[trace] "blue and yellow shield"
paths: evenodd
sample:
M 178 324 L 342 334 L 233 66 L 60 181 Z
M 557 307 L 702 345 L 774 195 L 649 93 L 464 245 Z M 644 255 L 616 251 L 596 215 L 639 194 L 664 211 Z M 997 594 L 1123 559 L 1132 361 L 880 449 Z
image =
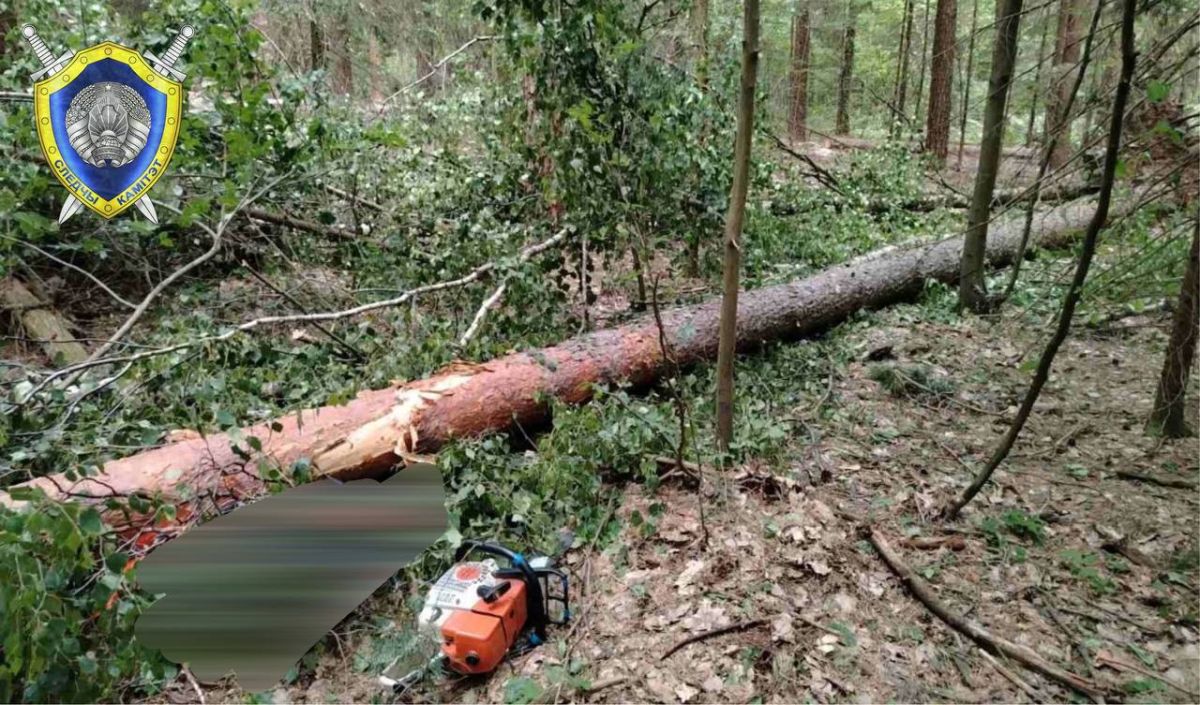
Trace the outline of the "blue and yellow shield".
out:
M 34 92 L 37 129 L 42 150 L 56 178 L 81 203 L 106 219 L 123 212 L 149 191 L 166 170 L 175 148 L 180 128 L 183 86 L 152 68 L 137 51 L 107 41 L 80 52 L 61 70 L 35 84 Z

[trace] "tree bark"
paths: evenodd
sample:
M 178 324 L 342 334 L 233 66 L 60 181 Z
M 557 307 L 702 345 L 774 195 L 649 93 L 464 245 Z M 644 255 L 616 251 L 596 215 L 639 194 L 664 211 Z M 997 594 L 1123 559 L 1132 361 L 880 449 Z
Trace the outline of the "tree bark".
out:
M 377 105 L 381 104 L 384 99 L 383 88 L 386 84 L 386 78 L 383 73 L 383 62 L 378 37 L 374 28 L 368 28 L 366 33 L 367 37 L 367 61 L 372 74 L 369 78 L 369 93 L 372 104 Z
M 334 48 L 334 65 L 330 81 L 331 89 L 336 95 L 351 96 L 353 91 L 353 68 L 351 52 L 351 35 L 350 15 L 343 13 L 336 18 L 329 41 Z
M 1031 97 L 1029 114 L 1026 132 L 1025 147 L 1033 147 L 1039 94 L 1042 90 L 1041 82 L 1042 70 L 1049 25 L 1044 22 L 1040 38 L 1036 65 L 1032 83 L 1034 87 L 1033 93 Z
M 1022 0 L 1000 0 L 1000 10 L 996 38 L 994 46 L 978 168 L 968 219 L 968 228 L 962 255 L 958 306 L 977 312 L 987 311 L 989 305 L 984 274 L 984 259 L 992 198 L 999 167 L 1003 139 L 1005 107 L 1016 58 Z
M 926 59 L 928 54 L 929 32 L 930 0 L 925 0 L 923 16 L 923 30 L 920 54 L 920 60 L 917 73 L 916 102 L 914 113 L 918 126 L 922 113 L 925 86 L 924 82 L 927 65 Z
M 703 92 L 708 86 L 709 41 L 709 0 L 694 0 L 689 18 L 690 29 L 695 50 L 695 71 L 697 83 Z M 701 237 L 693 232 L 687 239 L 686 269 L 685 274 L 690 277 L 700 277 Z M 701 125 L 698 140 L 703 146 L 709 138 L 709 126 L 706 119 Z
M 901 33 L 899 55 L 894 93 L 895 97 L 894 103 L 896 107 L 893 119 L 891 133 L 893 137 L 897 136 L 907 118 L 905 110 L 907 97 L 908 71 L 910 61 L 912 32 L 914 11 L 914 0 L 906 0 L 905 5 Z
M 724 236 L 723 292 L 720 312 L 716 396 L 718 449 L 727 454 L 732 439 L 733 425 L 733 390 L 734 358 L 737 337 L 741 239 L 750 177 L 750 166 L 759 47 L 759 0 L 744 0 L 742 63 L 732 183 Z
M 957 166 L 961 171 L 965 144 L 965 130 L 970 107 L 970 91 L 974 73 L 975 38 L 978 30 L 978 10 L 979 0 L 973 0 L 967 52 L 967 62 L 963 82 L 963 92 L 960 113 L 960 136 L 957 153 Z
M 1200 216 L 1194 230 L 1188 262 L 1174 316 L 1171 334 L 1148 428 L 1150 432 L 1172 438 L 1179 438 L 1193 435 L 1186 422 L 1185 405 L 1186 390 L 1197 347 L 1200 292 Z
M 1054 51 L 1050 90 L 1047 95 L 1046 114 L 1047 140 L 1056 136 L 1056 146 L 1051 155 L 1050 168 L 1055 171 L 1066 164 L 1072 153 L 1070 116 L 1064 111 L 1075 68 L 1080 56 L 1080 36 L 1082 0 L 1060 0 L 1056 42 Z
M 39 488 L 57 500 L 76 499 L 101 505 L 109 497 L 159 496 L 176 508 L 174 519 L 153 523 L 153 517 L 109 512 L 109 517 L 127 538 L 149 546 L 180 531 L 210 513 L 227 511 L 266 492 L 259 468 L 287 470 L 306 459 L 314 479 L 327 476 L 344 479 L 387 475 L 408 453 L 433 453 L 454 438 L 476 437 L 520 427 L 527 429 L 547 421 L 551 399 L 573 405 L 589 400 L 596 385 L 623 383 L 644 387 L 668 371 L 654 317 L 645 315 L 624 325 L 578 336 L 553 347 L 513 354 L 482 364 L 456 363 L 426 379 L 361 393 L 347 404 L 297 412 L 229 434 L 200 435 L 104 464 L 99 473 L 87 479 L 59 473 L 18 486 Z M 881 251 L 797 281 L 748 292 L 738 303 L 738 347 L 748 351 L 771 339 L 791 339 L 820 332 L 862 309 L 876 308 L 918 296 L 929 279 L 951 283 L 958 277 L 963 238 L 955 236 L 929 245 Z M 663 326 L 674 358 L 681 367 L 712 359 L 718 352 L 721 300 L 662 311 Z M 1090 198 L 1056 207 L 1039 218 L 1033 241 L 1043 247 L 1061 246 L 1073 240 L 1094 213 Z M 1021 241 L 1022 221 L 1016 218 L 998 223 L 988 244 L 988 259 L 997 266 L 1009 263 Z M 259 438 L 261 452 L 234 438 Z M 0 492 L 0 502 L 11 501 Z
M 1064 297 L 1054 332 L 1039 360 L 1032 380 L 1013 421 L 989 460 L 960 498 L 947 508 L 946 516 L 953 520 L 988 481 L 998 466 L 1006 459 L 1028 419 L 1048 379 L 1053 362 L 1062 344 L 1068 336 L 1075 309 L 1080 299 L 1095 251 L 1100 231 L 1106 224 L 1110 208 L 1117 164 L 1120 154 L 1122 128 L 1136 62 L 1134 39 L 1137 0 L 1122 0 L 1123 10 L 1121 29 L 1121 78 L 1114 98 L 1100 190 L 1094 215 L 1088 224 L 1078 262 L 1069 288 Z
M 943 166 L 947 157 L 951 116 L 957 16 L 956 0 L 938 0 L 936 11 L 930 81 L 930 98 L 926 129 L 925 151 L 931 154 L 939 166 Z
M 850 103 L 852 91 L 855 35 L 855 17 L 852 5 L 848 4 L 847 9 L 848 14 L 846 27 L 843 34 L 842 51 L 842 60 L 839 74 L 835 134 L 840 135 L 848 135 L 850 131 Z
M 314 71 L 326 68 L 325 59 L 325 40 L 318 20 L 314 17 L 310 17 L 309 22 L 310 66 L 310 70 Z M 315 10 L 310 10 L 310 12 L 315 12 Z
M 790 85 L 789 135 L 793 143 L 807 141 L 807 97 L 809 73 L 810 47 L 810 17 L 807 3 L 793 16 L 792 29 Z
M 709 27 L 709 0 L 695 0 L 692 6 L 690 17 L 691 27 L 696 54 L 696 61 L 695 70 L 698 84 L 703 88 L 707 86 L 708 82 Z

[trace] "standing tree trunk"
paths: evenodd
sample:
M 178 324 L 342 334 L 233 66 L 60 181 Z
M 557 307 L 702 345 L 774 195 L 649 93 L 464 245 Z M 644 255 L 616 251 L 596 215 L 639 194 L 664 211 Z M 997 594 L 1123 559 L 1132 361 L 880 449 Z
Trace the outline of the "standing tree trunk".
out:
M 848 3 L 847 7 L 848 17 L 843 36 L 843 53 L 838 85 L 838 96 L 836 118 L 835 134 L 847 136 L 850 132 L 850 124 L 849 107 L 853 77 L 855 29 L 855 18 L 852 4 Z
M 810 18 L 807 1 L 802 9 L 798 10 L 793 18 L 792 32 L 790 79 L 789 134 L 792 142 L 802 142 L 807 140 L 807 98 L 809 71 L 810 45 Z
M 367 28 L 367 61 L 371 71 L 369 83 L 370 99 L 374 105 L 378 105 L 383 101 L 384 97 L 382 90 L 386 79 L 383 73 L 381 52 L 378 37 L 374 28 Z
M 318 20 L 314 17 L 310 17 L 309 22 L 310 54 L 310 70 L 315 71 L 326 68 L 325 59 L 325 40 Z
M 925 150 L 932 154 L 939 166 L 944 166 L 947 157 L 952 103 L 952 90 L 956 37 L 956 0 L 937 0 L 930 82 L 930 98 L 926 129 Z
M 894 92 L 895 111 L 893 116 L 891 133 L 893 137 L 897 136 L 907 120 L 906 105 L 908 81 L 908 74 L 911 50 L 911 37 L 913 25 L 914 5 L 914 0 L 906 0 L 902 23 L 899 54 Z
M 960 113 L 960 136 L 957 153 L 957 166 L 961 171 L 965 142 L 965 131 L 970 105 L 970 91 L 974 73 L 975 38 L 978 30 L 978 25 L 977 21 L 979 0 L 973 0 L 970 29 L 970 33 L 968 38 L 967 61 L 963 83 L 963 92 Z
M 1074 312 L 1080 298 L 1096 248 L 1098 237 L 1108 218 L 1121 142 L 1122 127 L 1136 61 L 1134 34 L 1137 0 L 1123 0 L 1123 11 L 1121 27 L 1121 77 L 1114 100 L 1099 194 L 1095 212 L 1086 230 L 1080 256 L 1070 287 L 1065 295 L 1054 332 L 1040 358 L 1031 384 L 1012 423 L 990 459 L 961 497 L 946 510 L 947 517 L 953 520 L 961 510 L 976 495 L 1007 456 L 1028 419 L 1049 376 L 1053 360 L 1069 333 Z M 1011 10 L 1020 11 L 1020 0 L 1002 0 L 1008 5 L 1016 5 Z
M 1177 306 L 1175 310 L 1171 334 L 1148 428 L 1150 432 L 1172 438 L 1181 438 L 1192 434 L 1185 421 L 1185 397 L 1188 380 L 1195 356 L 1197 344 L 1200 289 L 1200 216 L 1198 216 L 1193 235 L 1189 257 Z
M 916 102 L 914 114 L 918 125 L 922 114 L 922 109 L 924 98 L 924 80 L 926 72 L 926 62 L 928 46 L 929 32 L 929 23 L 930 7 L 929 0 L 926 0 L 924 8 L 923 19 L 923 31 L 920 54 L 920 61 L 917 73 Z
M 708 86 L 709 22 L 709 0 L 695 0 L 691 11 L 690 20 L 695 52 L 695 71 L 697 83 L 703 92 Z M 700 277 L 701 239 L 700 234 L 692 233 L 687 239 L 687 253 L 685 274 L 690 277 Z M 701 145 L 705 144 L 709 138 L 709 126 L 706 119 L 701 125 L 698 140 Z
M 742 65 L 732 186 L 724 236 L 723 294 L 721 304 L 719 328 L 717 376 L 717 438 L 719 451 L 727 454 L 731 444 L 733 429 L 733 386 L 734 358 L 737 340 L 737 319 L 740 264 L 740 242 L 744 221 L 749 179 L 759 45 L 759 0 L 745 0 L 743 27 Z
M 1051 156 L 1050 166 L 1053 171 L 1067 163 L 1072 152 L 1070 115 L 1065 112 L 1067 97 L 1080 53 L 1079 37 L 1081 21 L 1081 11 L 1082 0 L 1060 0 L 1059 7 L 1057 36 L 1054 52 L 1050 89 L 1047 96 L 1046 115 L 1047 138 L 1057 137 L 1056 146 Z
M 1034 139 L 1038 102 L 1038 98 L 1042 90 L 1041 77 L 1049 26 L 1047 22 L 1043 22 L 1043 27 L 1040 37 L 1037 58 L 1033 80 L 1033 93 L 1031 97 L 1025 142 L 1025 147 L 1032 147 Z
M 353 69 L 351 51 L 351 30 L 349 13 L 338 16 L 330 34 L 329 40 L 334 54 L 334 64 L 330 82 L 332 91 L 338 95 L 351 96 L 353 87 Z
M 1000 8 L 985 114 L 978 169 L 968 219 L 968 226 L 962 254 L 958 306 L 976 312 L 984 312 L 989 308 L 984 269 L 984 257 L 990 213 L 990 207 L 1000 162 L 1003 138 L 1005 108 L 1014 68 L 1023 0 L 1000 0 Z
M 695 0 L 690 13 L 691 29 L 696 53 L 695 66 L 695 72 L 698 84 L 703 88 L 707 86 L 708 82 L 709 24 L 709 0 Z

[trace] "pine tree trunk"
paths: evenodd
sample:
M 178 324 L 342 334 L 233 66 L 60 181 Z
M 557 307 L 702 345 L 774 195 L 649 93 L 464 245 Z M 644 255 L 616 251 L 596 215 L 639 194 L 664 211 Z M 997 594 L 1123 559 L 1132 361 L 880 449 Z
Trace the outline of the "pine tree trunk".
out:
M 698 85 L 703 91 L 708 85 L 709 37 L 709 0 L 695 0 L 689 18 L 695 51 L 695 72 Z M 699 235 L 693 234 L 688 238 L 685 275 L 691 277 L 700 277 L 701 241 Z M 709 127 L 706 120 L 701 126 L 698 138 L 701 145 L 705 144 L 709 138 Z
M 690 17 L 691 29 L 696 52 L 695 70 L 697 81 L 701 87 L 706 87 L 708 82 L 709 40 L 709 0 L 695 0 L 692 6 Z
M 334 53 L 334 64 L 330 83 L 332 91 L 336 94 L 344 96 L 351 96 L 353 88 L 353 69 L 351 51 L 351 28 L 349 15 L 344 14 L 338 17 L 330 33 L 329 41 Z
M 1047 139 L 1057 134 L 1056 146 L 1051 156 L 1050 167 L 1053 171 L 1061 167 L 1068 161 L 1073 150 L 1071 139 L 1071 117 L 1063 112 L 1073 78 L 1075 66 L 1080 54 L 1081 0 L 1060 0 L 1057 35 L 1051 75 L 1051 85 L 1047 97 L 1046 111 Z
M 807 140 L 807 99 L 810 51 L 810 16 L 807 4 L 793 16 L 791 55 L 790 86 L 789 134 L 792 142 L 802 142 Z
M 920 53 L 920 60 L 917 73 L 916 102 L 914 113 L 918 126 L 921 118 L 924 101 L 925 79 L 927 63 L 929 32 L 930 0 L 926 0 L 923 15 L 923 29 Z
M 719 328 L 717 379 L 717 440 L 719 449 L 723 454 L 729 452 L 733 429 L 733 390 L 734 359 L 737 341 L 738 295 L 740 268 L 740 242 L 745 216 L 745 207 L 749 185 L 755 97 L 759 56 L 759 0 L 744 0 L 742 64 L 732 185 L 724 235 L 723 293 L 721 303 Z
M 1038 98 L 1042 90 L 1041 78 L 1049 27 L 1048 23 L 1044 22 L 1040 38 L 1036 65 L 1033 80 L 1034 91 L 1031 100 L 1025 143 L 1025 147 L 1032 147 L 1034 142 L 1036 118 L 1038 103 Z
M 939 165 L 944 165 L 948 152 L 948 148 L 952 102 L 952 90 L 956 37 L 956 0 L 937 0 L 930 82 L 930 98 L 926 129 L 925 150 L 931 154 Z
M 325 59 L 325 40 L 320 26 L 318 20 L 314 18 L 309 20 L 310 58 L 310 70 L 315 71 L 326 68 Z
M 906 0 L 902 24 L 899 53 L 894 92 L 895 114 L 894 112 L 891 132 L 893 137 L 897 136 L 907 118 L 906 107 L 908 82 L 909 78 L 908 74 L 911 50 L 911 38 L 913 26 L 913 17 L 915 13 L 914 0 Z
M 976 312 L 984 312 L 989 308 L 984 269 L 984 262 L 991 202 L 999 167 L 1003 138 L 1005 109 L 1016 57 L 1023 0 L 999 0 L 1000 7 L 985 114 L 978 169 L 968 219 L 968 226 L 962 255 L 958 306 Z
M 856 29 L 855 24 L 855 19 L 852 8 L 848 5 L 849 14 L 843 36 L 842 51 L 842 61 L 839 76 L 835 134 L 847 136 L 850 132 L 850 104 L 853 80 L 854 46 Z
M 370 100 L 377 105 L 384 100 L 383 89 L 385 82 L 385 77 L 383 73 L 381 52 L 377 35 L 373 28 L 367 28 L 367 61 L 372 73 L 369 80 Z
M 1200 216 L 1194 229 L 1190 252 L 1177 306 L 1175 310 L 1171 334 L 1148 428 L 1150 432 L 1173 438 L 1180 438 L 1193 434 L 1186 422 L 1185 405 L 1186 389 L 1196 353 L 1200 312 L 1200 234 Z
M 961 171 L 965 144 L 965 132 L 970 106 L 970 91 L 974 73 L 975 38 L 978 31 L 978 10 L 979 0 L 973 0 L 970 29 L 967 52 L 967 63 L 963 83 L 962 104 L 960 110 L 960 136 L 957 153 L 957 166 Z

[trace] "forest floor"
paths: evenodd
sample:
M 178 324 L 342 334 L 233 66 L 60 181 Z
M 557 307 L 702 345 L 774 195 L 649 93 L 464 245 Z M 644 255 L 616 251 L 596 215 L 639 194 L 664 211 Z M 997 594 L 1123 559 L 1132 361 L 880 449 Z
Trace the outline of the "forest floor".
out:
M 473 702 L 702 702 L 1067 701 L 1081 697 L 1015 663 L 995 658 L 938 620 L 900 583 L 846 515 L 867 518 L 954 611 L 1100 685 L 1109 696 L 1128 701 L 1196 702 L 1200 697 L 1200 571 L 1196 440 L 1165 442 L 1144 434 L 1170 315 L 1162 311 L 1078 327 L 1065 346 L 1029 426 L 995 479 L 955 523 L 939 522 L 935 512 L 963 488 L 1008 425 L 1044 340 L 1025 312 L 1010 309 L 998 317 L 956 317 L 924 303 L 891 307 L 829 333 L 852 353 L 817 394 L 797 394 L 795 407 L 777 409 L 795 429 L 786 464 L 752 462 L 725 472 L 705 472 L 702 522 L 695 487 L 678 478 L 653 489 L 635 483 L 622 488 L 610 520 L 620 531 L 607 545 L 578 547 L 564 558 L 575 589 L 573 625 L 556 631 L 550 644 L 507 662 L 490 678 L 428 682 L 407 700 Z M 355 667 L 355 652 L 370 648 L 370 636 L 347 633 L 321 655 L 309 674 L 265 696 L 275 702 L 388 701 L 371 672 Z M 182 682 L 163 694 L 173 702 L 196 702 L 192 689 Z M 673 645 L 726 626 L 734 631 L 691 643 L 664 658 Z M 1136 480 L 1124 472 L 1192 485 L 1191 490 Z M 239 699 L 237 691 L 216 691 L 208 699 Z
M 555 648 L 540 649 L 508 665 L 485 685 L 447 695 L 463 701 L 512 701 L 514 677 L 529 678 L 542 699 L 678 702 L 819 701 L 1064 701 L 1073 694 L 1009 662 L 998 667 L 974 644 L 939 622 L 902 586 L 842 512 L 869 517 L 954 610 L 1131 700 L 1194 702 L 1200 689 L 1200 634 L 1197 630 L 1197 492 L 1124 479 L 1123 472 L 1196 482 L 1195 440 L 1166 444 L 1142 434 L 1158 369 L 1159 319 L 1127 319 L 1105 333 L 1082 332 L 1069 342 L 1032 423 L 992 491 L 985 492 L 957 523 L 940 524 L 931 516 L 964 486 L 1003 431 L 1028 380 L 1020 366 L 1040 340 L 1026 328 L 976 317 L 948 324 L 914 319 L 912 306 L 878 314 L 877 325 L 851 336 L 855 347 L 881 362 L 859 361 L 840 371 L 823 403 L 840 409 L 819 421 L 797 408 L 798 438 L 820 437 L 803 452 L 809 458 L 781 472 L 751 464 L 724 475 L 707 473 L 703 527 L 693 488 L 627 489 L 616 517 L 624 524 L 620 539 L 604 550 L 570 556 L 569 565 L 580 581 L 579 622 Z M 925 365 L 934 380 L 956 380 L 956 391 L 895 395 L 874 380 L 878 366 L 905 368 Z M 686 637 L 755 620 L 758 626 L 694 643 L 663 659 L 663 654 Z M 656 504 L 665 507 L 651 532 L 629 520 L 634 512 L 654 517 Z M 938 547 L 918 550 L 919 538 L 945 542 Z M 564 664 L 587 678 L 563 679 Z

